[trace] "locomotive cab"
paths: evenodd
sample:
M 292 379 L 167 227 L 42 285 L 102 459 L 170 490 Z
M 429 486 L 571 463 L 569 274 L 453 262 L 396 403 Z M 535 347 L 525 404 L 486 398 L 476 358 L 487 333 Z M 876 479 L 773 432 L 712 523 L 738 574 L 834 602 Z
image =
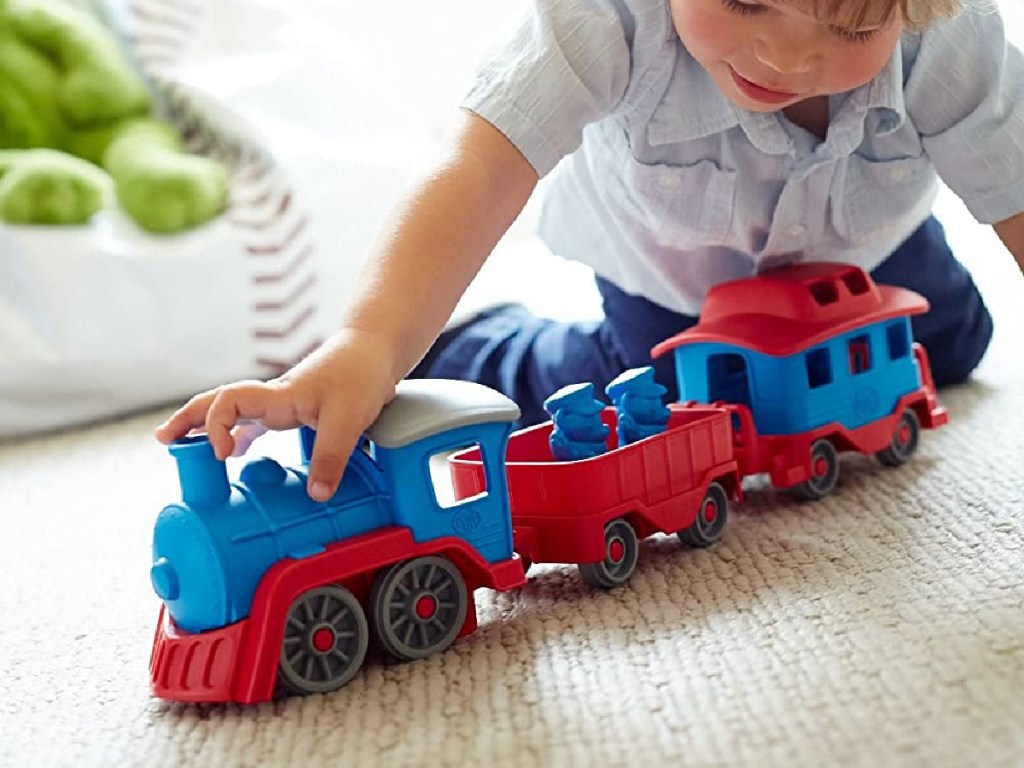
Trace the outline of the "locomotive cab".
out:
M 451 534 L 465 539 L 489 562 L 494 563 L 512 557 L 512 531 L 508 505 L 507 480 L 504 467 L 505 450 L 513 422 L 519 418 L 519 408 L 507 397 L 478 384 L 457 381 L 414 380 L 402 382 L 399 393 L 368 431 L 369 453 L 390 481 L 395 524 L 408 527 L 418 543 Z M 485 467 L 485 490 L 475 496 L 453 502 L 438 493 L 430 469 L 431 458 L 469 447 L 479 447 Z

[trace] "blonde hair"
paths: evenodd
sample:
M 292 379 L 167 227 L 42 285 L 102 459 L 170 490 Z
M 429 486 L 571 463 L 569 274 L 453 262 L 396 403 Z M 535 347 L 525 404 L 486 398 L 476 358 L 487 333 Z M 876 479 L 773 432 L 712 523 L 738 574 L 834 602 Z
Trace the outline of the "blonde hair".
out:
M 854 29 L 868 25 L 883 25 L 900 19 L 908 30 L 920 31 L 938 20 L 953 17 L 963 9 L 964 0 L 813 0 L 817 17 L 826 18 L 847 28 Z

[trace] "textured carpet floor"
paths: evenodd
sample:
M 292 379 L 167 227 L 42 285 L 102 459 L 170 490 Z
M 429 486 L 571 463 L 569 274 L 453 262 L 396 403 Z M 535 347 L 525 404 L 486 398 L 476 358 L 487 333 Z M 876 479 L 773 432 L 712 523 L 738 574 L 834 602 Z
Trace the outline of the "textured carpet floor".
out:
M 172 464 L 148 434 L 164 411 L 0 447 L 0 766 L 586 766 L 976 766 L 1016 768 L 1024 764 L 1024 394 L 1022 281 L 985 232 L 968 224 L 954 230 L 954 243 L 974 267 L 1000 323 L 996 345 L 974 383 L 943 393 L 953 423 L 925 437 L 917 460 L 901 470 L 886 470 L 867 458 L 846 460 L 839 492 L 819 503 L 794 505 L 783 495 L 755 487 L 717 548 L 685 552 L 669 537 L 649 541 L 630 587 L 605 594 L 587 589 L 571 567 L 539 567 L 527 588 L 511 594 L 480 593 L 480 630 L 439 657 L 411 664 L 373 663 L 340 693 L 252 707 L 182 707 L 153 700 L 147 689 L 147 660 L 158 604 L 148 585 L 149 537 L 155 512 L 178 493 Z

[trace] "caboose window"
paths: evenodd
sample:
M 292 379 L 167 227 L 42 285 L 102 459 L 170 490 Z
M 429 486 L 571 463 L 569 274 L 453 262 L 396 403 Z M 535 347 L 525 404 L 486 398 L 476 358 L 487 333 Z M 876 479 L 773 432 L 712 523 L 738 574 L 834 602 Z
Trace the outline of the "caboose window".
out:
M 823 347 L 809 351 L 805 356 L 808 384 L 811 389 L 829 385 L 833 381 L 831 362 L 828 348 Z
M 821 280 L 810 284 L 808 288 L 814 299 L 818 304 L 823 306 L 834 303 L 838 300 L 838 291 L 834 282 L 830 279 L 828 280 Z
M 907 356 L 909 353 L 909 342 L 906 323 L 902 321 L 887 326 L 886 330 L 889 358 L 891 360 L 897 360 Z
M 868 292 L 869 288 L 866 277 L 861 271 L 851 271 L 842 276 L 843 281 L 851 295 L 855 296 L 863 294 Z
M 850 338 L 848 345 L 848 352 L 850 371 L 851 374 L 855 375 L 863 373 L 871 369 L 871 357 L 869 337 L 865 334 Z

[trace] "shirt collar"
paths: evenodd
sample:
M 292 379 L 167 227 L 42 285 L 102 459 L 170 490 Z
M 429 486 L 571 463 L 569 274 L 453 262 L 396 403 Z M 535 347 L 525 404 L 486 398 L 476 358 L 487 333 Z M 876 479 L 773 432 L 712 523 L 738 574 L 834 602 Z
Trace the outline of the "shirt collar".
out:
M 779 120 L 779 113 L 752 112 L 735 106 L 723 95 L 705 69 L 677 41 L 675 58 L 666 91 L 652 113 L 648 128 L 648 140 L 653 145 L 695 140 L 739 126 L 758 149 L 769 154 L 795 153 L 794 143 Z M 897 45 L 896 50 L 878 75 L 866 84 L 852 91 L 830 97 L 831 119 L 826 143 L 840 156 L 848 155 L 862 143 L 866 130 L 880 136 L 893 132 L 902 125 L 906 117 L 903 89 L 903 66 L 901 45 Z
M 846 93 L 830 96 L 830 112 L 832 116 L 827 141 L 838 155 L 845 156 L 853 152 L 862 142 L 866 134 L 881 136 L 893 133 L 903 125 L 906 116 L 903 87 L 903 59 L 901 47 L 898 43 L 892 56 L 876 77 L 861 87 Z

